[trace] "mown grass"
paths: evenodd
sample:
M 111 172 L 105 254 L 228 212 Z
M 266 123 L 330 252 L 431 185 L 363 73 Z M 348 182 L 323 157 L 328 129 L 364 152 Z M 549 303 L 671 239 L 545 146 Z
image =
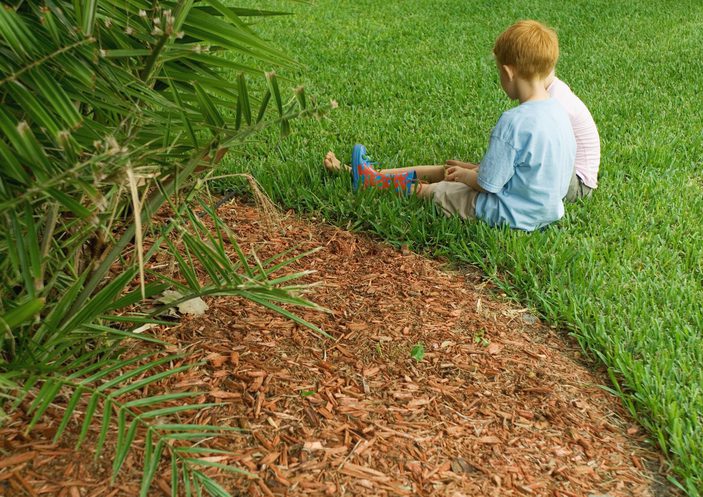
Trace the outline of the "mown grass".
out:
M 321 0 L 314 5 L 270 1 L 262 7 L 292 10 L 297 14 L 260 27 L 275 43 L 288 49 L 304 66 L 285 75 L 304 83 L 309 93 L 338 100 L 340 107 L 327 122 L 296 123 L 294 136 L 276 145 L 274 154 L 265 154 L 274 136 L 265 145 L 253 143 L 225 163 L 226 171 L 252 170 L 270 195 L 280 204 L 313 215 L 316 219 L 375 233 L 389 242 L 479 266 L 511 295 L 573 332 L 583 347 L 609 367 L 625 404 L 650 431 L 652 439 L 671 456 L 679 485 L 694 497 L 703 489 L 703 117 L 699 92 L 703 65 L 701 54 L 703 3 L 656 0 L 612 2 L 608 0 L 490 2 L 473 0 Z M 352 144 L 362 142 L 381 164 L 389 166 L 436 163 L 452 158 L 478 161 L 486 147 L 488 136 L 500 113 L 513 105 L 501 92 L 490 53 L 495 37 L 507 26 L 519 18 L 537 18 L 557 28 L 563 52 L 557 72 L 588 105 L 600 129 L 603 151 L 599 188 L 588 202 L 568 206 L 564 220 L 542 232 L 527 234 L 442 217 L 428 204 L 373 192 L 352 193 L 348 178 L 323 175 L 320 159 L 329 148 L 348 161 Z

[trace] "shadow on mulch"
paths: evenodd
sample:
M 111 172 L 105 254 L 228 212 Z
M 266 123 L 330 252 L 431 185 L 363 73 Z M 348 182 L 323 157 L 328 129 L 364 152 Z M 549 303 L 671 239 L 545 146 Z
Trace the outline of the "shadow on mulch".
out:
M 445 271 L 440 263 L 400 252 L 361 236 L 287 215 L 275 230 L 264 229 L 257 209 L 236 203 L 220 208 L 220 215 L 237 234 L 243 249 L 254 249 L 262 260 L 294 246 L 293 255 L 319 246 L 323 249 L 297 262 L 286 271 L 315 270 L 305 281 L 318 283 L 306 296 L 332 312 L 295 311 L 336 338 L 328 341 L 292 322 L 240 298 L 209 299 L 210 310 L 203 316 L 187 318 L 174 328 L 157 330 L 156 335 L 193 353 L 190 360 L 204 359 L 208 362 L 163 383 L 164 391 L 192 389 L 208 392 L 200 401 L 220 401 L 224 404 L 193 421 L 240 427 L 246 431 L 215 442 L 234 453 L 217 461 L 241 467 L 259 478 L 227 475 L 222 484 L 235 495 L 267 496 L 326 495 L 412 496 L 658 496 L 678 495 L 666 482 L 664 458 L 645 443 L 645 434 L 627 415 L 618 400 L 599 387 L 608 379 L 584 363 L 575 343 L 541 323 L 525 310 L 493 300 L 480 284 L 480 277 Z M 59 420 L 53 419 L 30 437 L 22 438 L 17 423 L 1 431 L 4 459 L 0 460 L 0 491 L 62 496 L 137 495 L 140 475 L 138 454 L 131 456 L 117 486 L 110 486 L 105 475 L 111 460 L 95 465 L 70 458 L 71 451 L 43 442 Z M 160 496 L 169 491 L 168 467 L 164 467 L 152 493 Z

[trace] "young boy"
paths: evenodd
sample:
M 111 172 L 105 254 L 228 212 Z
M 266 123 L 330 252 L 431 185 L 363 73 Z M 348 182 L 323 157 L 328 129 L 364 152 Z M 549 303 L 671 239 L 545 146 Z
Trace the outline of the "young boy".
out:
M 600 162 L 600 142 L 597 127 L 587 107 L 571 90 L 567 84 L 555 77 L 553 70 L 545 82 L 548 93 L 563 106 L 569 117 L 576 141 L 575 173 L 572 177 L 565 200 L 570 203 L 590 196 L 592 192 L 597 186 L 597 179 Z
M 355 190 L 358 186 L 385 188 L 392 186 L 404 192 L 414 192 L 439 204 L 447 214 L 456 214 L 467 219 L 478 218 L 492 226 L 507 225 L 513 228 L 531 231 L 545 226 L 561 218 L 565 212 L 562 200 L 566 195 L 573 172 L 576 144 L 568 116 L 560 104 L 549 96 L 545 83 L 556 64 L 559 53 L 557 34 L 537 21 L 518 21 L 499 36 L 493 48 L 502 88 L 510 99 L 519 101 L 520 105 L 503 113 L 491 135 L 488 149 L 480 165 L 451 161 L 448 166 L 422 166 L 374 171 L 362 144 L 354 147 L 351 171 Z M 328 152 L 323 163 L 329 169 L 341 169 L 341 165 L 332 152 Z M 430 184 L 417 184 L 418 179 Z
M 586 105 L 572 91 L 568 85 L 555 76 L 554 69 L 545 81 L 546 88 L 551 97 L 557 100 L 567 112 L 576 141 L 576 152 L 574 170 L 566 197 L 564 198 L 564 202 L 574 202 L 591 196 L 593 190 L 597 188 L 597 180 L 600 162 L 600 143 L 598 130 L 594 120 Z M 452 160 L 448 160 L 447 165 L 468 165 L 468 163 Z

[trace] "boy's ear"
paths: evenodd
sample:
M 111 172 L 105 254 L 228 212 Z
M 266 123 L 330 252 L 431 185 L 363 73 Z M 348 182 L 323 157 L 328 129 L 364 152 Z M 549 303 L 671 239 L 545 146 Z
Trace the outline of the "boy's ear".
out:
M 503 70 L 508 78 L 509 82 L 513 80 L 516 72 L 515 71 L 514 67 L 510 65 L 501 65 L 502 70 Z

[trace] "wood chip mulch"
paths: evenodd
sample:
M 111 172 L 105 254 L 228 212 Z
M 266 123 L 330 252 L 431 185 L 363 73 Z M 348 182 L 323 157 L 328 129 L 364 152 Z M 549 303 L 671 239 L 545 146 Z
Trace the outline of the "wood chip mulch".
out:
M 221 481 L 234 496 L 442 496 L 659 497 L 678 494 L 665 482 L 663 457 L 644 443 L 645 434 L 627 415 L 618 400 L 599 387 L 609 381 L 584 361 L 575 343 L 559 331 L 547 327 L 526 310 L 496 300 L 478 275 L 448 271 L 441 263 L 385 246 L 364 237 L 288 214 L 274 231 L 264 229 L 258 210 L 238 203 L 220 207 L 220 214 L 237 234 L 243 249 L 255 249 L 261 260 L 295 246 L 293 254 L 320 247 L 319 251 L 296 262 L 287 271 L 316 270 L 304 282 L 321 282 L 305 295 L 331 312 L 296 311 L 335 337 L 332 341 L 241 298 L 208 299 L 210 310 L 203 316 L 184 318 L 178 327 L 158 330 L 156 334 L 192 353 L 191 360 L 205 359 L 206 363 L 167 381 L 162 388 L 169 391 L 189 388 L 210 392 L 199 400 L 224 402 L 193 422 L 237 426 L 245 430 L 216 442 L 234 453 L 216 460 L 248 470 L 253 476 L 226 475 Z M 22 434 L 20 420 L 0 430 L 0 495 L 115 496 L 139 495 L 139 457 L 131 454 L 124 473 L 115 484 L 109 484 L 109 456 L 94 464 L 86 457 L 76 457 L 69 444 L 53 445 L 49 440 L 58 420 L 50 419 L 29 435 Z M 169 493 L 167 465 L 150 494 L 163 496 Z M 422 345 L 424 356 L 411 357 Z

